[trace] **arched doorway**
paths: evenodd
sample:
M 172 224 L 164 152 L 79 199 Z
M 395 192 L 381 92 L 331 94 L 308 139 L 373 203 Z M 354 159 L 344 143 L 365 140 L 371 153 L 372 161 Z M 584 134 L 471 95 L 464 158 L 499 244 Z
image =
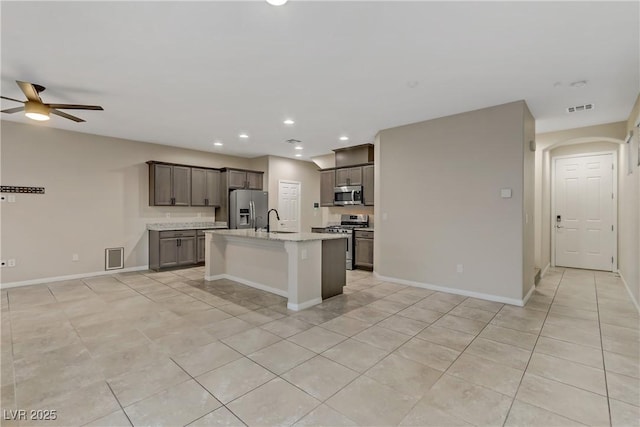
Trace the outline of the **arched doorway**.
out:
M 574 138 L 559 141 L 544 147 L 541 151 L 539 159 L 541 163 L 541 179 L 537 181 L 541 186 L 539 211 L 540 219 L 537 224 L 537 236 L 539 244 L 537 257 L 542 261 L 543 268 L 556 264 L 555 251 L 556 247 L 555 234 L 564 230 L 555 227 L 558 223 L 557 215 L 553 218 L 554 212 L 554 161 L 559 158 L 568 159 L 581 157 L 595 159 L 599 154 L 612 153 L 615 170 L 611 177 L 613 186 L 617 188 L 618 172 L 617 160 L 619 156 L 620 148 L 624 141 L 616 138 L 595 136 Z M 614 261 L 608 270 L 617 271 L 617 225 L 613 229 L 614 237 L 614 249 L 613 253 Z M 617 219 L 617 209 L 618 201 L 617 194 L 614 190 L 613 209 L 612 215 Z M 595 266 L 592 268 L 601 269 L 602 267 Z M 580 268 L 586 268 L 582 264 Z

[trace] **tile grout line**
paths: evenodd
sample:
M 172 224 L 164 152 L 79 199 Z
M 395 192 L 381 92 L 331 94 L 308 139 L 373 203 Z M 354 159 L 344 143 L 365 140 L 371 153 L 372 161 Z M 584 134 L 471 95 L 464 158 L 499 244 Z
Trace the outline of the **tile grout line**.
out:
M 223 407 L 233 414 L 234 416 L 244 424 L 247 425 L 244 421 L 227 406 L 227 404 L 231 403 L 241 397 L 269 382 L 270 380 L 247 392 L 226 403 L 224 403 L 221 401 L 210 391 L 195 377 L 194 377 L 176 361 L 170 356 L 171 361 L 174 363 L 203 389 L 217 401 L 221 404 L 221 406 L 211 411 L 206 413 L 199 417 L 193 420 L 189 421 L 188 425 Z M 203 375 L 214 370 L 227 365 L 241 359 L 240 358 L 233 361 L 227 363 L 219 367 L 206 372 L 200 375 Z M 248 359 L 248 357 L 243 354 L 242 356 Z M 190 381 L 187 380 L 183 382 Z M 167 389 L 163 389 L 163 391 Z
M 502 425 L 505 426 L 511 411 L 516 398 L 528 369 L 530 363 L 533 356 L 538 342 L 543 330 L 559 288 L 560 288 L 561 284 L 564 277 L 565 271 L 564 269 L 557 286 L 555 288 L 554 294 L 548 308 L 544 319 L 539 330 L 533 347 L 532 347 L 530 355 L 524 370 L 512 399 L 511 404 L 506 414 L 505 419 Z M 534 283 L 534 291 L 536 285 Z
M 604 376 L 606 397 L 607 405 L 609 420 L 609 424 L 611 427 L 612 423 L 611 408 L 609 392 L 608 387 L 607 372 L 604 351 L 604 346 L 602 336 L 602 330 L 600 318 L 600 313 L 598 293 L 598 288 L 594 272 L 594 285 L 596 297 L 596 303 L 598 318 L 598 327 L 601 347 L 601 351 L 603 363 L 603 372 Z
M 117 397 L 110 384 L 105 380 L 106 384 L 120 408 L 129 422 L 131 426 L 135 426 L 134 425 L 121 403 Z M 95 421 L 103 417 L 99 417 L 89 422 L 91 422 Z M 85 423 L 88 424 L 90 423 Z

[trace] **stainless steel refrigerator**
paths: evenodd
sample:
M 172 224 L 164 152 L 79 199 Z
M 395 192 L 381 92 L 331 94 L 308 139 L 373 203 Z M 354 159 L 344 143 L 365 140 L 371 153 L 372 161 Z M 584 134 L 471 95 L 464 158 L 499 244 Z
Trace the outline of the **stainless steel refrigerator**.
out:
M 265 228 L 267 224 L 268 198 L 268 192 L 257 190 L 235 190 L 230 193 L 229 208 L 229 229 Z

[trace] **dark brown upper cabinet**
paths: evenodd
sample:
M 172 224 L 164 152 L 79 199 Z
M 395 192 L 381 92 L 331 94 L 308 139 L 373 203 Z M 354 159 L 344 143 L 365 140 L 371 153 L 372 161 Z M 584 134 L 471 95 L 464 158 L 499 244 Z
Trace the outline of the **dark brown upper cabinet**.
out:
M 320 202 L 321 206 L 334 206 L 334 198 L 335 176 L 335 171 L 334 169 L 326 171 L 320 171 L 320 183 L 321 189 Z
M 263 172 L 232 169 L 227 168 L 222 171 L 227 173 L 227 184 L 228 190 L 237 189 L 242 189 L 263 190 Z
M 215 169 L 195 168 L 191 168 L 191 206 L 211 206 L 216 207 L 220 206 L 220 171 Z
M 355 186 L 362 185 L 362 167 L 352 167 L 350 168 L 341 168 L 335 170 L 335 186 Z
M 191 180 L 191 167 L 187 166 L 167 164 L 154 162 L 148 162 L 149 166 L 149 206 L 190 206 Z
M 374 206 L 374 165 L 368 165 L 362 167 L 363 183 L 363 193 L 364 205 L 369 206 Z

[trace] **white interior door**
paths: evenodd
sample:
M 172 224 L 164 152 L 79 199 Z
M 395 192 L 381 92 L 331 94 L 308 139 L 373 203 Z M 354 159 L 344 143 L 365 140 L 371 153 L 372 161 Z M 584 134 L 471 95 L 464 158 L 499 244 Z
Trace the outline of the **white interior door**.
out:
M 614 229 L 615 219 L 615 206 L 614 157 L 612 153 L 555 159 L 554 180 L 554 207 L 552 221 L 552 231 L 555 243 L 555 265 L 568 267 L 611 271 L 615 269 L 614 259 L 616 247 L 617 233 Z
M 278 209 L 280 217 L 280 230 L 287 231 L 300 232 L 301 225 L 300 222 L 300 194 L 301 184 L 300 182 L 280 180 L 279 182 L 278 201 Z

